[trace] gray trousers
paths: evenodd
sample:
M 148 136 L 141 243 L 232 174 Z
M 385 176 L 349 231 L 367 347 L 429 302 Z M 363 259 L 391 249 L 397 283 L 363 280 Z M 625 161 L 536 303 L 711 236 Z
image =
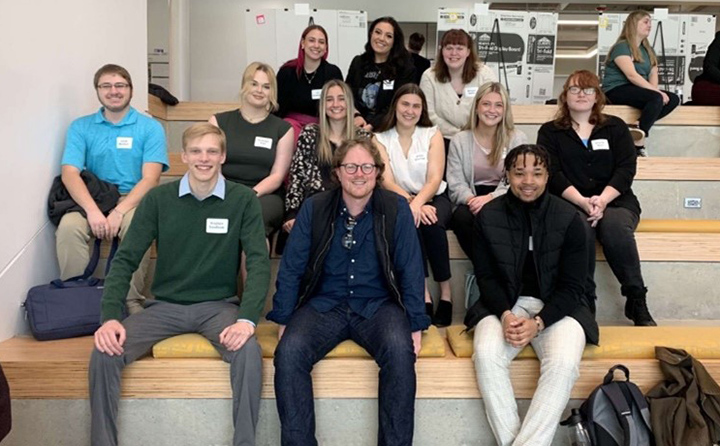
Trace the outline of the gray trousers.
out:
M 122 322 L 127 334 L 123 347 L 124 353 L 119 356 L 110 356 L 95 349 L 91 356 L 89 371 L 89 390 L 92 418 L 91 441 L 93 446 L 114 446 L 118 444 L 116 424 L 121 385 L 121 374 L 124 367 L 150 351 L 154 344 L 164 339 L 180 334 L 197 332 L 207 338 L 230 366 L 230 374 L 233 397 L 234 446 L 254 446 L 259 410 L 262 379 L 262 353 L 254 335 L 239 351 L 229 352 L 219 341 L 219 336 L 223 329 L 237 321 L 238 305 L 224 301 L 205 302 L 191 305 L 181 305 L 158 301 L 148 301 L 145 310 L 130 316 Z

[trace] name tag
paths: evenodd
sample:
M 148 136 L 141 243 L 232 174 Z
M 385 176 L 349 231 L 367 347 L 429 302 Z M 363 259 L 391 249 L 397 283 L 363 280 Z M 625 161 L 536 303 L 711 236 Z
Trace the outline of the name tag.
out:
M 206 233 L 215 234 L 228 234 L 229 221 L 228 219 L 214 218 L 206 218 Z
M 591 141 L 592 148 L 594 151 L 601 150 L 608 150 L 610 149 L 608 140 L 604 139 L 599 139 L 595 140 Z
M 255 147 L 265 148 L 266 149 L 270 149 L 272 148 L 273 140 L 272 138 L 257 136 L 255 139 Z
M 383 90 L 393 90 L 394 88 L 394 80 L 384 80 L 383 83 Z
M 479 88 L 477 87 L 466 87 L 464 91 L 464 95 L 467 97 L 475 97 L 476 94 Z
M 413 155 L 412 160 L 412 161 L 417 162 L 427 162 L 428 158 L 426 153 L 417 153 Z
M 529 251 L 533 251 L 533 240 L 532 236 L 529 236 Z
M 311 99 L 314 100 L 319 100 L 321 97 L 321 89 L 314 89 L 312 90 L 311 91 Z
M 133 138 L 131 137 L 117 137 L 116 140 L 116 148 L 119 149 L 123 149 L 125 150 L 132 149 Z

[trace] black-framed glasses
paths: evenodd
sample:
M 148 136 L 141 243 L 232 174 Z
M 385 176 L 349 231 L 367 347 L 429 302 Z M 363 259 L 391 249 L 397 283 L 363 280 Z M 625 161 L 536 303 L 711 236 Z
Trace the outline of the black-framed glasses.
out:
M 372 174 L 377 166 L 375 164 L 367 163 L 360 164 L 352 163 L 345 163 L 339 165 L 344 168 L 344 169 L 347 174 L 355 174 L 358 170 L 359 167 L 363 174 Z
M 342 239 L 342 245 L 345 249 L 350 250 L 354 244 L 353 233 L 354 228 L 357 224 L 357 220 L 351 216 L 347 216 L 345 223 L 345 227 L 346 231 Z
M 126 83 L 123 83 L 119 82 L 114 84 L 110 83 L 106 83 L 100 84 L 96 87 L 100 90 L 102 90 L 107 91 L 112 89 L 113 87 L 118 90 L 123 90 L 128 88 L 130 84 Z
M 569 93 L 574 95 L 578 95 L 581 91 L 586 95 L 592 95 L 596 94 L 596 89 L 593 87 L 582 88 L 577 86 L 570 86 L 568 90 Z

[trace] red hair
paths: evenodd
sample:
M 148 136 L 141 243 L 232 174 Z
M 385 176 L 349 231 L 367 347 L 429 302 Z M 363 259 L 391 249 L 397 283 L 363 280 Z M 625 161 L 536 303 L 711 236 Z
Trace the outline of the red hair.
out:
M 593 106 L 589 122 L 594 125 L 601 124 L 605 121 L 606 117 L 602 112 L 607 101 L 605 96 L 600 86 L 598 77 L 593 73 L 587 70 L 577 70 L 569 75 L 563 87 L 563 90 L 558 99 L 558 110 L 554 121 L 556 125 L 562 128 L 570 128 L 572 125 L 572 118 L 567 103 L 567 96 L 571 86 L 576 86 L 582 88 L 594 88 L 596 101 Z
M 313 24 L 309 26 L 303 31 L 298 47 L 298 54 L 297 58 L 288 61 L 280 68 L 289 67 L 295 67 L 297 77 L 300 78 L 304 65 L 305 53 L 302 47 L 302 43 L 308 33 L 314 30 L 318 30 L 322 32 L 325 38 L 326 44 L 326 49 L 325 53 L 322 57 L 323 61 L 327 59 L 329 51 L 329 45 L 327 32 L 322 26 Z

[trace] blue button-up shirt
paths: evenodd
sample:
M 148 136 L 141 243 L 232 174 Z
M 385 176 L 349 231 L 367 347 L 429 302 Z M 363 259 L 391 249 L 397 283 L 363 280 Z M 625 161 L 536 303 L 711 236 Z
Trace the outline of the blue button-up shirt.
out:
M 370 318 L 381 305 L 390 298 L 386 280 L 382 272 L 375 246 L 375 236 L 373 228 L 373 216 L 370 203 L 366 208 L 356 219 L 356 223 L 352 232 L 352 239 L 349 250 L 343 246 L 343 240 L 349 232 L 346 225 L 349 214 L 344 205 L 339 211 L 335 221 L 335 231 L 323 267 L 323 275 L 316 292 L 308 302 L 318 312 L 327 312 L 347 299 L 350 309 L 366 318 Z

